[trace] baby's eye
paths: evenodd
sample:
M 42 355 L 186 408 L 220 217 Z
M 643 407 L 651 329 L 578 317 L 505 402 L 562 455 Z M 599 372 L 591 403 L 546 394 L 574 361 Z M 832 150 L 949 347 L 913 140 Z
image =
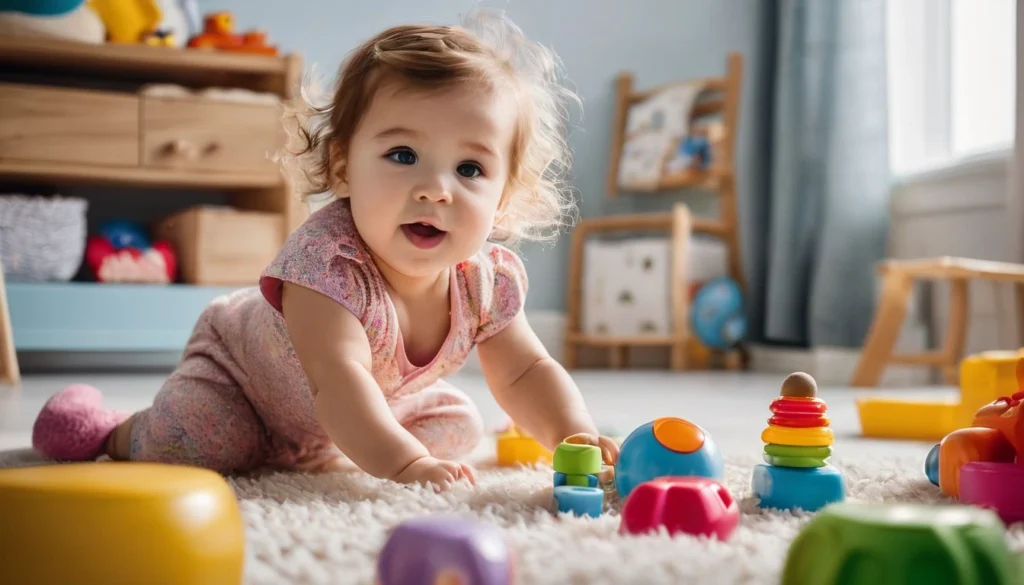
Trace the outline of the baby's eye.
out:
M 458 175 L 468 178 L 475 178 L 483 174 L 483 170 L 478 164 L 472 163 L 462 163 L 457 168 Z
M 412 151 L 408 149 L 400 149 L 389 152 L 386 157 L 400 164 L 407 165 L 415 164 L 416 160 L 416 154 Z

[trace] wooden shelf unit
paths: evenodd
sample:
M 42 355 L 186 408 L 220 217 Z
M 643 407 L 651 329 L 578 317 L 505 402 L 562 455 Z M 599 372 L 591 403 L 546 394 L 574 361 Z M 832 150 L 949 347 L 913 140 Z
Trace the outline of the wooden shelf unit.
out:
M 224 191 L 235 208 L 274 213 L 280 217 L 280 242 L 307 217 L 309 209 L 291 190 L 274 163 L 256 155 L 264 143 L 253 146 L 253 136 L 269 142 L 282 130 L 280 112 L 239 111 L 254 104 L 146 94 L 142 89 L 153 84 L 174 84 L 190 89 L 235 88 L 276 94 L 283 102 L 295 97 L 301 75 L 302 57 L 291 54 L 278 57 L 177 48 L 114 44 L 97 45 L 49 40 L 0 38 L 0 183 L 44 187 L 101 186 Z M 206 301 L 233 288 L 184 285 L 119 285 L 82 282 L 33 284 L 8 281 L 6 288 L 15 349 L 22 350 L 85 351 L 179 351 Z M 68 79 L 112 83 L 118 90 L 68 88 Z M 38 123 L 46 124 L 54 147 L 49 148 L 25 128 Z M 36 108 L 24 93 L 28 86 L 50 96 Z M 27 72 L 33 81 L 6 79 Z M 160 159 L 163 149 L 180 158 Z M 63 325 L 47 316 L 59 313 L 65 321 Z M 107 143 L 109 152 L 96 152 Z M 35 81 L 42 76 L 51 81 Z
M 671 212 L 594 217 L 580 220 L 573 234 L 573 245 L 570 255 L 569 313 L 565 338 L 566 366 L 577 368 L 579 346 L 601 346 L 611 349 L 611 367 L 624 367 L 629 346 L 668 346 L 672 348 L 670 367 L 675 370 L 686 369 L 686 345 L 690 336 L 688 319 L 690 302 L 686 277 L 685 259 L 691 234 L 699 233 L 722 239 L 728 251 L 727 272 L 746 291 L 740 252 L 734 156 L 742 82 L 742 55 L 729 53 L 724 76 L 685 81 L 699 85 L 712 97 L 695 102 L 690 117 L 722 115 L 722 136 L 716 143 L 711 163 L 705 170 L 690 169 L 664 176 L 655 188 L 638 196 L 655 196 L 682 189 L 695 188 L 710 190 L 718 197 L 719 217 L 690 216 L 685 205 L 677 203 Z M 586 238 L 595 234 L 615 231 L 657 231 L 670 233 L 673 263 L 671 288 L 673 332 L 670 336 L 644 336 L 616 337 L 588 335 L 581 332 L 583 264 L 583 250 Z M 630 107 L 678 83 L 672 83 L 640 91 L 634 89 L 632 74 L 626 72 L 617 77 L 612 143 L 606 181 L 607 196 L 612 197 L 624 196 L 619 184 L 619 168 L 625 142 L 626 124 Z M 738 351 L 721 353 L 726 369 L 741 368 L 742 357 Z M 681 230 L 681 217 L 685 214 L 686 228 Z
M 628 349 L 632 346 L 665 346 L 671 348 L 671 367 L 675 370 L 683 370 L 686 364 L 687 344 L 689 340 L 689 296 L 687 290 L 686 261 L 694 221 L 687 206 L 678 203 L 670 214 L 638 214 L 601 217 L 581 223 L 573 230 L 568 293 L 568 330 L 565 337 L 564 360 L 567 368 L 576 368 L 578 363 L 578 349 L 582 346 L 595 346 L 608 348 L 612 368 L 621 369 L 628 363 Z M 671 257 L 670 261 L 672 336 L 636 336 L 626 337 L 589 335 L 581 331 L 584 244 L 592 234 L 613 232 L 668 232 L 671 238 Z
M 11 67 L 78 75 L 84 74 L 110 78 L 177 83 L 194 87 L 212 86 L 239 87 L 288 95 L 293 91 L 302 67 L 301 57 L 292 54 L 279 57 L 189 49 L 181 49 L 123 44 L 91 44 L 53 40 L 0 37 L 0 64 Z

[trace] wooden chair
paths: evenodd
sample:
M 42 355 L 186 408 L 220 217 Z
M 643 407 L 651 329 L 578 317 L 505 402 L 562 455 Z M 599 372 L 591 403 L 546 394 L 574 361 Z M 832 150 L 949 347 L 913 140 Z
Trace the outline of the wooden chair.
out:
M 963 356 L 968 323 L 968 284 L 972 280 L 1012 283 L 1016 292 L 1020 333 L 1024 336 L 1024 265 L 1019 264 L 953 257 L 939 257 L 919 260 L 888 260 L 878 267 L 884 281 L 878 305 L 857 366 L 850 384 L 855 387 L 876 387 L 879 383 L 888 364 L 920 366 L 939 368 L 945 385 L 959 384 L 959 363 Z M 949 315 L 943 342 L 939 349 L 918 354 L 894 355 L 893 350 L 906 318 L 907 308 L 914 285 L 917 280 L 946 281 L 950 283 L 950 300 Z
M 0 262 L 0 383 L 5 383 L 16 386 L 20 385 L 21 379 L 19 366 L 15 349 L 5 284 L 2 262 Z
M 569 272 L 567 329 L 565 339 L 565 366 L 571 369 L 577 367 L 579 346 L 608 347 L 612 367 L 622 367 L 627 360 L 628 348 L 632 346 L 671 346 L 671 368 L 677 370 L 685 369 L 687 359 L 689 294 L 685 279 L 685 264 L 690 234 L 701 233 L 721 238 L 728 249 L 728 274 L 745 290 L 745 282 L 741 262 L 736 204 L 734 151 L 742 78 L 742 57 L 736 52 L 727 57 L 725 76 L 681 82 L 703 87 L 699 100 L 695 101 L 690 112 L 691 117 L 721 116 L 721 134 L 715 142 L 710 165 L 702 170 L 688 169 L 664 176 L 648 196 L 688 188 L 708 189 L 718 197 L 718 218 L 692 217 L 687 207 L 678 203 L 671 212 L 596 217 L 581 220 L 574 230 Z M 644 336 L 618 337 L 584 334 L 581 329 L 581 308 L 584 246 L 586 238 L 596 234 L 629 231 L 662 231 L 670 234 L 672 261 L 672 334 L 668 336 Z M 670 84 L 643 91 L 634 91 L 632 74 L 622 72 L 617 79 L 612 142 L 607 179 L 607 196 L 618 197 L 624 195 L 619 183 L 620 162 L 626 140 L 625 132 L 630 107 L 678 84 Z M 739 368 L 739 359 L 732 352 L 724 357 L 727 368 Z

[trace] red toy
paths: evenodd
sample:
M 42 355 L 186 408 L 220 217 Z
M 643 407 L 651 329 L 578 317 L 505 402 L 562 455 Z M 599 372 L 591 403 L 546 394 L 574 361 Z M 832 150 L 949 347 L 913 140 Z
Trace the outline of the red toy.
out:
M 1024 451 L 1024 357 L 1017 362 L 1016 375 L 1019 391 L 1010 396 L 1002 397 L 980 408 L 975 415 L 971 427 L 955 431 L 944 438 L 939 446 L 939 486 L 944 494 L 959 499 L 961 490 L 961 468 L 973 461 L 1024 465 L 1024 460 L 1021 456 Z M 1024 498 L 1024 491 L 1018 497 Z
M 134 247 L 116 248 L 105 236 L 93 235 L 88 238 L 85 253 L 85 260 L 96 281 L 107 283 L 143 283 L 166 284 L 174 281 L 176 277 L 177 263 L 175 254 L 170 244 L 163 241 L 154 242 L 149 248 L 144 250 Z
M 210 13 L 204 17 L 204 31 L 191 38 L 186 45 L 190 48 L 205 49 L 214 49 L 224 51 L 260 54 L 274 56 L 278 54 L 277 48 L 267 44 L 265 31 L 253 30 L 240 34 L 234 32 L 235 22 L 232 13 L 226 11 Z
M 657 530 L 663 526 L 671 536 L 680 532 L 696 536 L 712 536 L 724 541 L 730 536 L 739 522 L 739 507 L 725 486 L 709 477 L 664 477 L 642 483 L 630 493 L 622 509 L 620 533 L 641 534 Z

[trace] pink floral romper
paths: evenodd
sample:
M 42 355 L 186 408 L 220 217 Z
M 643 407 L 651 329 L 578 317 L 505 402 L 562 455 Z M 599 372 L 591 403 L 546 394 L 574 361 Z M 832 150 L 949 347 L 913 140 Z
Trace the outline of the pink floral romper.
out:
M 522 261 L 509 249 L 491 244 L 451 271 L 451 328 L 444 345 L 431 362 L 418 368 L 407 359 L 397 317 L 383 280 L 355 228 L 347 201 L 338 199 L 319 210 L 290 235 L 274 261 L 265 270 L 258 287 L 240 290 L 214 300 L 200 317 L 185 350 L 183 360 L 163 386 L 151 407 L 135 415 L 131 444 L 131 459 L 191 464 L 223 471 L 234 471 L 266 466 L 300 469 L 317 468 L 341 456 L 315 418 L 313 398 L 308 381 L 296 357 L 281 312 L 281 292 L 284 281 L 298 284 L 330 297 L 358 316 L 365 327 L 373 354 L 372 373 L 398 420 L 437 457 L 458 457 L 474 449 L 482 434 L 481 417 L 466 395 L 441 379 L 459 370 L 474 345 L 499 332 L 521 311 L 528 282 Z

